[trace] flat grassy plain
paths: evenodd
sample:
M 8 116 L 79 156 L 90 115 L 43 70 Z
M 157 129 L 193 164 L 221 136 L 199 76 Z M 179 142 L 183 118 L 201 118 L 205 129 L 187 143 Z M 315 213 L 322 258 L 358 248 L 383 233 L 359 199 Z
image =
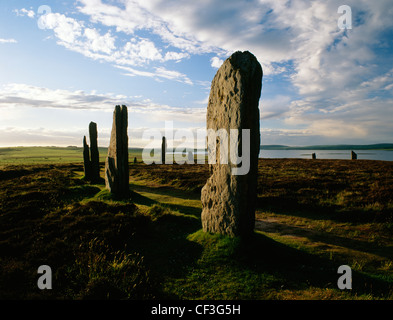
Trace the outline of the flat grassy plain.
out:
M 77 151 L 59 148 L 46 156 L 41 151 L 42 162 L 16 161 L 9 163 L 10 152 L 0 148 L 0 231 L 0 299 L 174 299 L 361 300 L 393 300 L 393 163 L 385 161 L 341 160 L 259 159 L 258 202 L 255 233 L 251 239 L 234 238 L 202 232 L 200 218 L 201 208 L 200 191 L 209 175 L 208 165 L 150 165 L 130 163 L 130 199 L 116 202 L 106 190 L 103 183 L 91 184 L 84 180 L 81 156 Z M 49 265 L 53 271 L 52 290 L 39 290 L 37 286 L 39 265 Z M 352 290 L 338 290 L 338 266 L 346 264 L 352 268 Z
M 22 147 L 0 148 L 0 165 L 18 164 L 22 165 L 43 164 L 48 164 L 73 163 L 83 161 L 83 148 L 74 146 L 70 146 L 65 148 L 52 146 L 54 147 Z M 136 156 L 138 161 L 142 161 L 141 149 L 131 148 L 129 150 L 129 158 L 131 162 Z M 99 158 L 101 162 L 104 162 L 107 155 L 107 148 L 99 147 Z

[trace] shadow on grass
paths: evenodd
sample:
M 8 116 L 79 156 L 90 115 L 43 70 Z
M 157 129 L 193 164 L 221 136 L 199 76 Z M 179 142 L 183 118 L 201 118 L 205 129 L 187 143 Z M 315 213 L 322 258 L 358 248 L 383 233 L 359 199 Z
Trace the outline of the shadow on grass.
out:
M 176 187 L 163 186 L 157 187 L 153 187 L 136 184 L 130 183 L 130 186 L 132 190 L 142 192 L 147 192 L 155 194 L 164 195 L 178 198 L 186 200 L 196 200 L 200 199 L 200 193 L 198 194 L 192 191 L 188 191 L 176 188 Z
M 309 287 L 330 288 L 337 289 L 337 281 L 341 275 L 337 273 L 338 267 L 340 266 L 338 262 L 325 259 L 280 243 L 259 233 L 255 233 L 250 239 L 240 240 L 238 247 L 234 250 L 233 258 L 240 262 L 246 268 L 250 268 L 257 272 L 267 272 L 275 275 L 279 278 L 284 280 L 285 282 L 281 284 L 281 288 L 292 289 L 305 289 Z M 351 294 L 362 295 L 372 294 L 379 297 L 386 297 L 393 292 L 393 282 L 388 280 L 385 281 L 380 278 L 374 277 L 352 270 L 352 287 Z
M 131 242 L 127 243 L 127 247 L 138 252 L 144 256 L 144 260 L 149 269 L 157 287 L 157 299 L 179 299 L 176 293 L 165 291 L 162 285 L 168 278 L 184 278 L 189 271 L 190 267 L 195 264 L 202 254 L 203 248 L 201 245 L 188 240 L 187 236 L 200 228 L 200 221 L 192 216 L 173 213 L 165 206 L 153 204 L 150 209 L 155 213 L 151 224 L 142 237 L 135 239 Z M 162 212 L 156 212 L 162 210 Z
M 260 221 L 256 220 L 256 228 L 259 230 L 279 234 L 280 236 L 285 235 L 291 235 L 305 237 L 314 242 L 321 242 L 351 249 L 378 255 L 389 259 L 393 259 L 393 254 L 391 247 L 387 247 L 365 241 L 357 240 L 330 234 L 326 232 L 319 232 L 298 227 L 279 223 L 277 222 Z
M 153 218 L 141 213 L 134 204 L 130 203 L 90 201 L 85 203 L 75 203 L 29 223 L 23 230 L 17 227 L 26 224 L 22 216 L 12 225 L 13 229 L 0 230 L 0 240 L 7 234 L 10 241 L 1 241 L 0 251 L 5 263 L 0 269 L 0 297 L 6 299 L 70 299 L 107 299 L 126 298 L 134 283 L 127 283 L 128 279 L 135 278 L 136 289 L 141 291 L 139 296 L 130 295 L 129 299 L 162 298 L 177 298 L 175 296 L 162 290 L 162 284 L 167 277 L 183 277 L 188 267 L 198 259 L 202 251 L 202 246 L 187 240 L 187 235 L 201 227 L 197 218 L 165 211 Z M 56 272 L 53 279 L 56 289 L 48 293 L 39 290 L 31 284 L 36 283 L 36 267 L 43 264 L 49 264 Z M 89 277 L 90 272 L 95 272 L 96 283 Z M 125 268 L 123 273 L 115 273 L 119 269 Z M 135 261 L 133 257 L 142 257 Z M 95 245 L 91 246 L 93 240 Z
M 76 201 L 80 201 L 86 198 L 90 198 L 97 194 L 101 190 L 99 187 L 91 185 L 86 184 L 84 185 L 70 187 L 65 194 L 63 198 L 63 201 L 71 201 L 75 202 Z
M 377 212 L 355 209 L 341 207 L 337 205 L 332 205 L 326 206 L 314 204 L 304 204 L 293 198 L 267 197 L 258 197 L 257 202 L 257 209 L 267 211 L 271 211 L 277 214 L 290 215 L 288 216 L 300 217 L 318 220 L 332 220 L 340 222 L 360 223 L 377 222 L 384 222 L 392 220 L 393 212 L 390 210 L 381 210 Z
M 135 186 L 131 185 L 130 197 L 134 203 L 147 206 L 151 206 L 155 204 L 161 203 L 157 201 L 140 194 L 136 190 L 142 190 L 139 188 L 135 188 Z M 163 203 L 164 206 L 169 208 L 174 211 L 178 211 L 184 214 L 188 214 L 200 218 L 201 213 L 201 209 L 190 206 L 186 206 L 177 204 L 173 204 Z M 168 195 L 168 193 L 161 193 L 154 188 L 143 187 L 142 191 L 146 192 L 153 193 L 161 195 Z
M 0 170 L 0 181 L 12 179 L 21 177 L 29 174 L 33 174 L 37 171 L 43 171 L 43 169 L 38 170 L 34 171 L 34 170 L 21 169 L 17 168 L 19 169 L 14 169 Z
M 285 197 L 280 197 L 266 196 L 260 197 L 260 195 L 257 199 L 257 209 L 265 210 L 269 210 L 279 214 L 291 215 L 292 216 L 307 217 L 311 219 L 332 219 L 332 212 L 334 212 L 339 208 L 334 206 L 328 207 L 319 206 L 307 204 L 307 205 L 300 203 L 298 199 Z

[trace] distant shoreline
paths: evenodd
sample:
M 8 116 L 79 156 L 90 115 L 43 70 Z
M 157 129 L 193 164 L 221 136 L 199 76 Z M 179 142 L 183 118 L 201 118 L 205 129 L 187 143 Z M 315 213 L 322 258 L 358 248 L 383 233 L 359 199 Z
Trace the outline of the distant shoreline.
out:
M 261 146 L 259 150 L 393 150 L 393 143 L 382 143 L 380 144 L 358 145 L 325 145 L 303 146 L 296 146 L 276 145 L 269 145 Z
M 311 159 L 314 152 L 317 159 L 351 159 L 351 151 L 354 151 L 358 156 L 358 160 L 372 160 L 393 161 L 393 146 L 390 148 L 389 144 L 380 144 L 378 145 L 370 145 L 356 146 L 352 145 L 340 146 L 319 146 L 319 150 L 314 147 L 265 146 L 260 148 L 259 158 L 268 158 L 273 159 L 290 158 Z M 65 163 L 78 162 L 83 161 L 83 148 L 75 146 L 61 147 L 50 146 L 50 147 L 38 147 L 10 147 L 0 148 L 0 165 L 11 164 L 20 164 Z M 137 162 L 143 161 L 143 148 L 128 148 L 130 161 L 134 161 L 135 157 Z M 105 162 L 107 151 L 107 147 L 99 147 L 99 152 L 100 162 Z M 194 149 L 194 156 L 204 154 L 207 156 L 207 151 L 203 149 Z M 166 154 L 187 154 L 183 151 L 175 150 L 169 149 Z M 160 147 L 158 151 L 160 154 Z
M 384 150 L 393 151 L 393 143 L 378 143 L 380 144 L 357 145 L 341 144 L 343 145 L 322 145 L 300 146 L 274 145 L 261 145 L 259 150 Z M 18 148 L 47 148 L 60 149 L 77 150 L 82 149 L 82 147 L 76 146 L 19 146 L 14 146 L 10 147 L 0 147 L 0 151 L 14 150 Z M 143 150 L 143 148 L 134 148 L 130 147 L 129 150 L 138 152 Z M 108 148 L 100 146 L 99 149 L 104 150 Z M 194 149 L 194 151 L 202 151 L 204 150 L 198 149 Z

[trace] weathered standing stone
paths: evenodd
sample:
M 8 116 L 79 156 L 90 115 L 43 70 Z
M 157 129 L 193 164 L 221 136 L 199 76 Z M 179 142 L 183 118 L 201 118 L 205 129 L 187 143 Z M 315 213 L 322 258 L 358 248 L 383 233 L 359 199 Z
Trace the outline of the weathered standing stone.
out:
M 263 74 L 261 66 L 253 54 L 247 52 L 236 52 L 224 62 L 216 74 L 212 82 L 207 111 L 207 129 L 219 130 L 224 129 L 229 133 L 231 129 L 238 129 L 240 142 L 238 147 L 241 151 L 242 140 L 241 129 L 250 129 L 250 169 L 246 175 L 233 175 L 231 169 L 238 166 L 228 161 L 227 165 L 220 163 L 219 140 L 216 147 L 216 164 L 210 165 L 212 173 L 201 193 L 202 208 L 202 226 L 204 231 L 235 236 L 248 236 L 252 234 L 255 226 L 255 211 L 257 196 L 257 181 L 258 157 L 260 149 L 259 112 L 258 104 L 261 92 Z
M 316 154 L 314 153 L 312 153 L 312 159 L 315 160 L 316 158 Z
M 166 155 L 167 145 L 166 138 L 164 137 L 162 138 L 161 153 L 161 163 L 164 164 L 165 164 Z
M 91 173 L 91 181 L 95 182 L 99 181 L 100 177 L 99 156 L 98 146 L 97 139 L 98 136 L 97 131 L 97 124 L 93 122 L 90 122 L 89 127 L 90 147 L 90 151 Z
M 128 124 L 128 116 L 127 107 L 116 105 L 113 115 L 113 122 L 109 147 L 105 165 L 105 181 L 106 187 L 114 196 L 123 198 L 129 196 L 129 175 L 128 152 L 128 136 L 127 132 Z
M 97 126 L 95 122 L 90 122 L 89 127 L 90 148 L 86 141 L 86 136 L 84 136 L 83 143 L 83 149 L 84 167 L 85 179 L 88 181 L 95 182 L 99 181 L 100 177 L 99 159 L 99 155 L 97 141 Z
M 356 160 L 357 158 L 357 154 L 353 151 L 351 151 L 351 158 L 352 160 Z
M 89 181 L 90 181 L 91 177 L 91 170 L 90 153 L 89 146 L 86 141 L 86 136 L 84 136 L 83 141 L 83 153 L 84 167 L 84 171 L 85 179 Z

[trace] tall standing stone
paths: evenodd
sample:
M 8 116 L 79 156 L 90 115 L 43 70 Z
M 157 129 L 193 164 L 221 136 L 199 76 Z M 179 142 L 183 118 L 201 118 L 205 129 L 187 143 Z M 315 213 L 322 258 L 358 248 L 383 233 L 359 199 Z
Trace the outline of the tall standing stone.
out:
M 89 126 L 90 148 L 91 173 L 91 181 L 95 182 L 99 181 L 100 177 L 99 156 L 98 145 L 97 140 L 98 136 L 97 131 L 97 124 L 93 122 L 90 122 Z
M 207 111 L 207 128 L 216 131 L 220 129 L 225 129 L 229 136 L 230 129 L 239 129 L 239 149 L 242 144 L 242 129 L 250 129 L 250 168 L 247 174 L 241 175 L 233 175 L 231 169 L 238 166 L 230 161 L 226 164 L 220 163 L 220 140 L 216 146 L 216 164 L 212 164 L 210 169 L 212 173 L 201 193 L 202 208 L 202 227 L 205 232 L 219 233 L 234 236 L 248 236 L 252 234 L 255 226 L 255 211 L 257 196 L 257 182 L 258 158 L 260 149 L 259 112 L 259 100 L 261 92 L 263 72 L 261 66 L 253 54 L 247 52 L 236 52 L 224 62 L 216 74 L 212 82 Z
M 353 151 L 351 151 L 351 158 L 352 160 L 356 160 L 357 158 L 357 154 Z
M 84 167 L 84 171 L 85 179 L 89 181 L 91 180 L 91 170 L 90 153 L 89 146 L 86 141 L 86 136 L 84 136 L 83 141 L 83 153 Z
M 86 141 L 86 136 L 84 136 L 83 143 L 83 152 L 84 166 L 85 180 L 93 182 L 98 182 L 100 178 L 99 157 L 98 147 L 97 140 L 97 124 L 93 122 L 90 122 L 89 127 L 90 148 Z
M 165 164 L 166 155 L 167 145 L 166 138 L 164 137 L 162 138 L 161 153 L 161 163 L 164 164 Z
M 128 127 L 128 116 L 127 107 L 116 105 L 113 115 L 113 122 L 109 147 L 105 165 L 105 179 L 106 187 L 114 196 L 123 198 L 129 196 L 129 175 L 128 152 L 128 135 L 127 131 Z

